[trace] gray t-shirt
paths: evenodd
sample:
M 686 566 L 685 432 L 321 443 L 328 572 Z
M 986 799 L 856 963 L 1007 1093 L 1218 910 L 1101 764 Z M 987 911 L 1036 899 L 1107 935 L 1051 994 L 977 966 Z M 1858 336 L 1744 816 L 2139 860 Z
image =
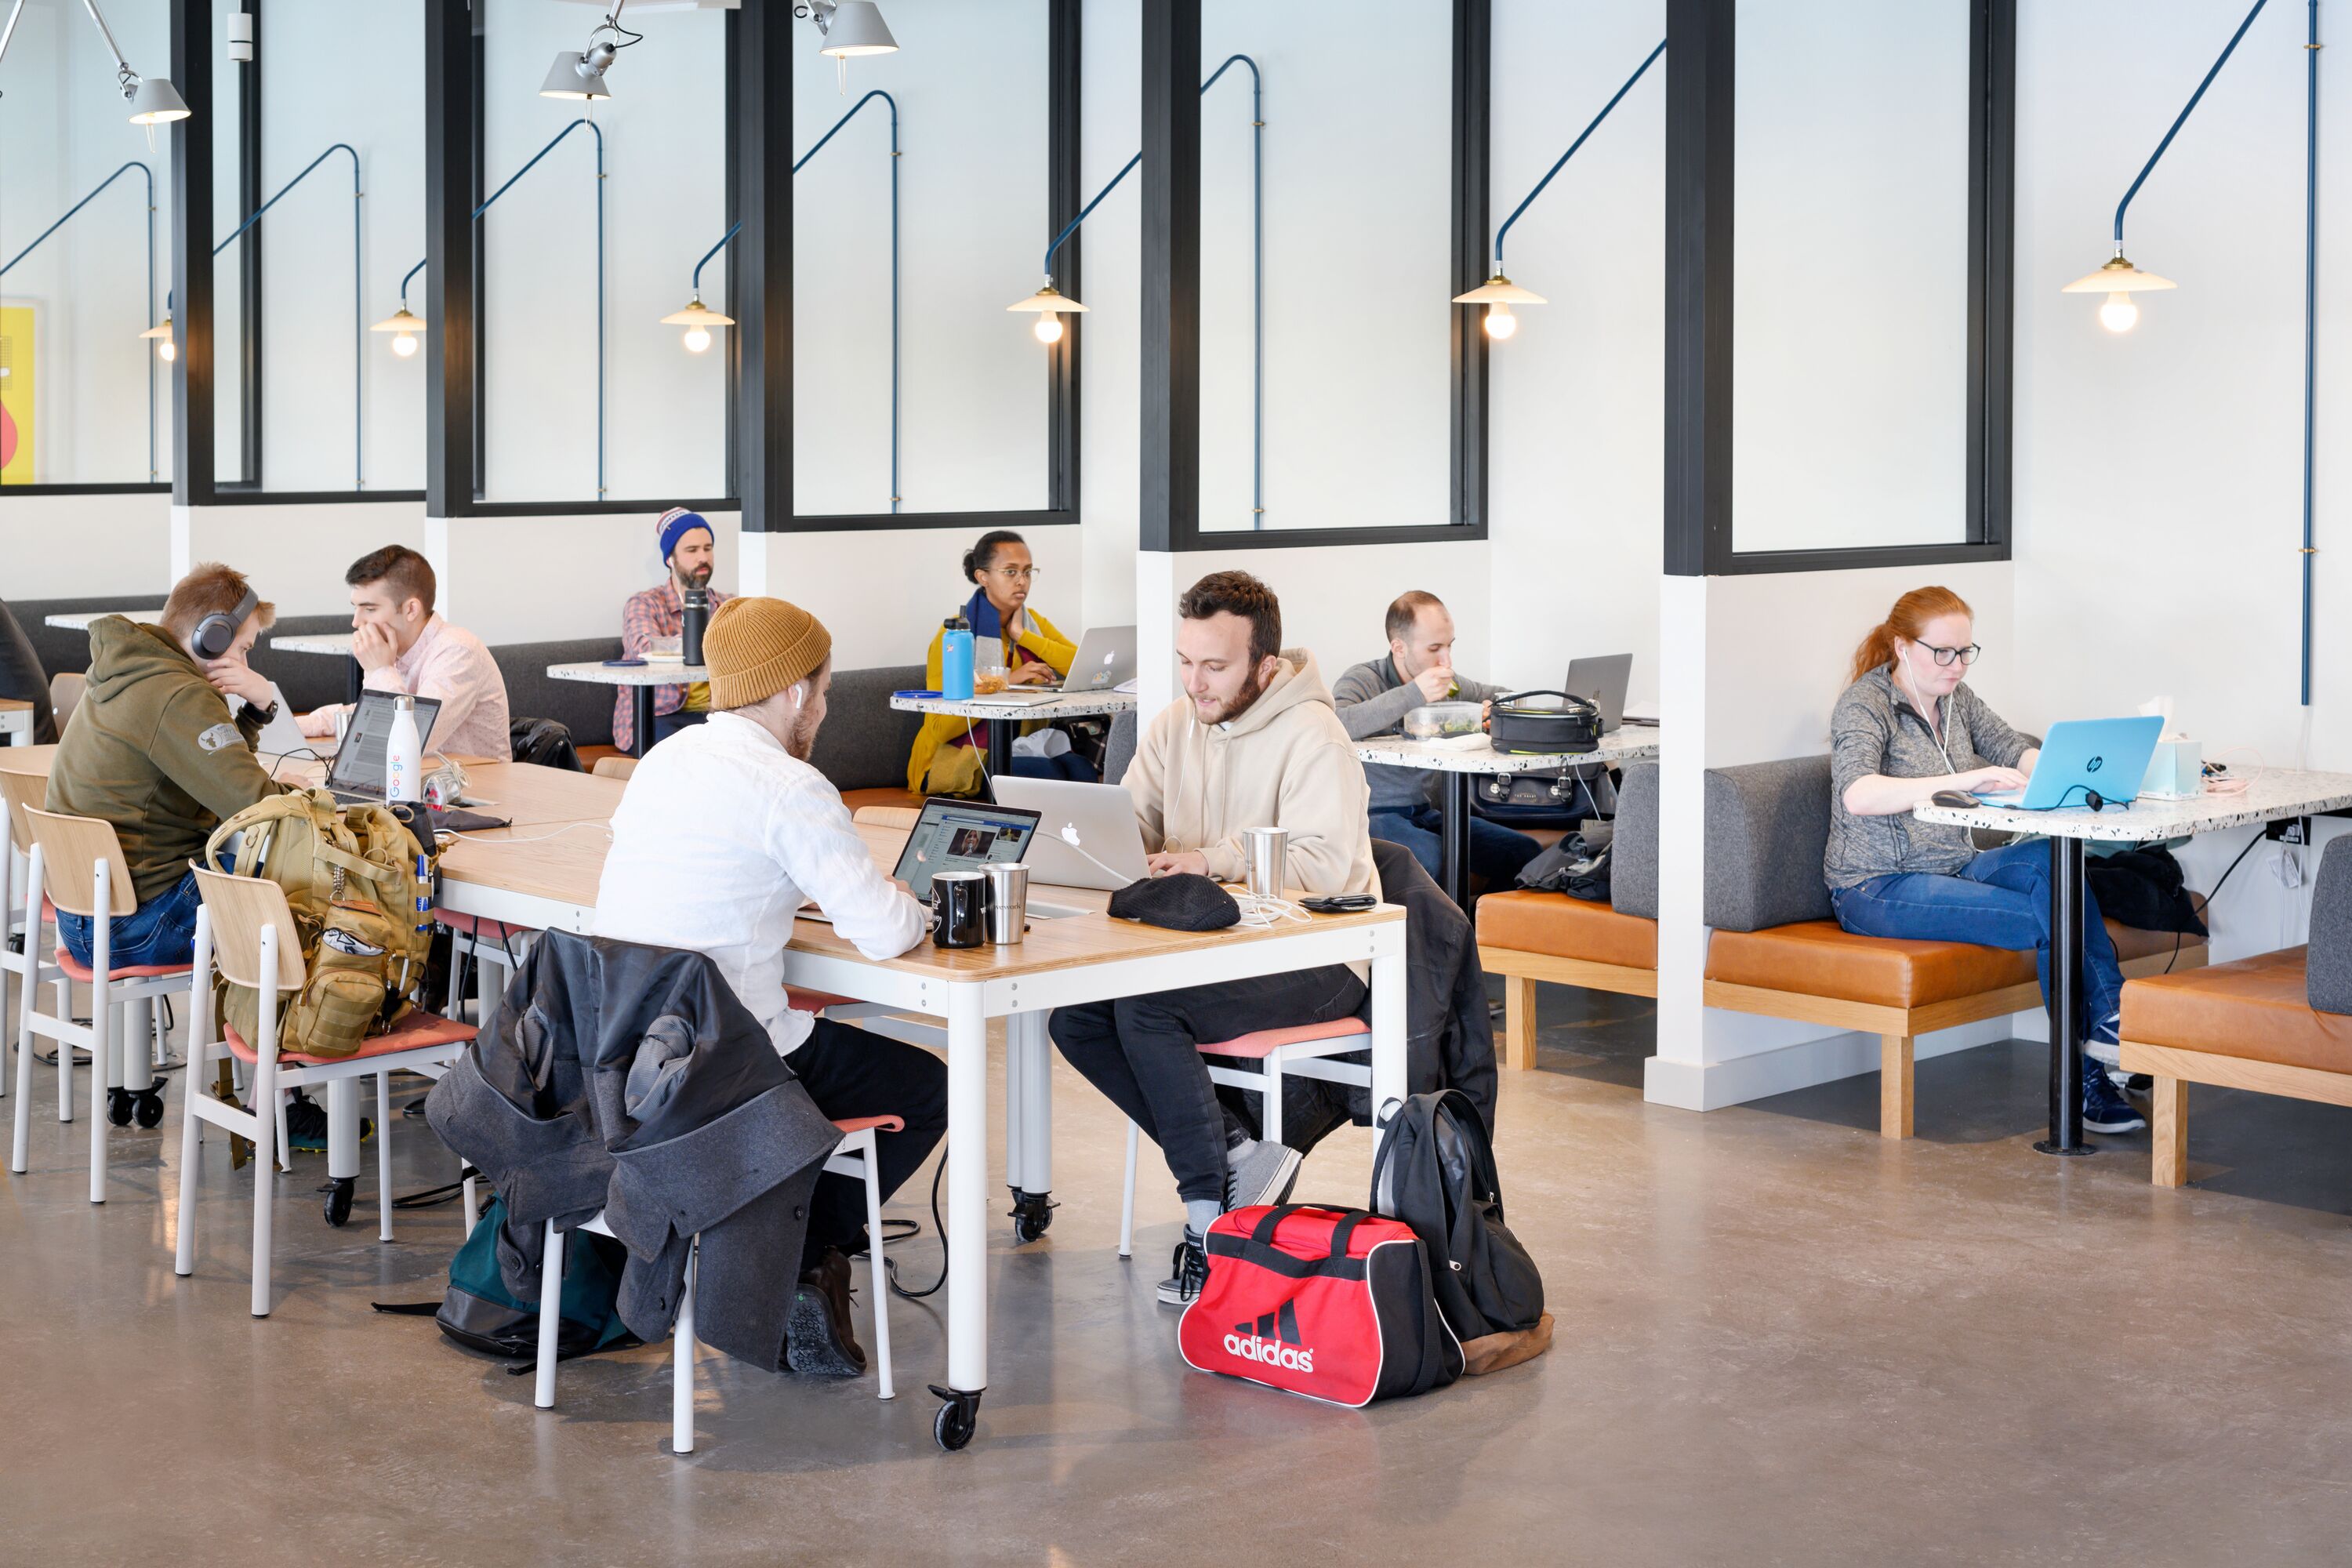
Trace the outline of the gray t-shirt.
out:
M 1401 679 L 1390 657 L 1352 666 L 1332 686 L 1332 700 L 1340 721 L 1350 739 L 1360 740 L 1397 731 L 1407 713 L 1427 701 L 1417 687 Z M 1365 763 L 1371 810 L 1410 810 L 1435 800 L 1436 771 Z M 1456 672 L 1454 679 L 1459 693 L 1453 700 L 1486 702 L 1503 693 L 1506 689 L 1473 680 Z
M 1825 880 L 1832 890 L 1849 888 L 1883 875 L 1914 872 L 1955 874 L 1978 854 L 1969 828 L 1920 822 L 1908 812 L 1879 816 L 1857 816 L 1843 805 L 1846 789 L 1862 777 L 1926 778 L 1969 772 L 1986 766 L 2013 767 L 2029 745 L 1963 683 L 1940 702 L 1941 745 L 1925 718 L 1894 685 L 1888 665 L 1865 673 L 1841 696 L 1832 720 L 1832 797 L 1831 827 L 1824 858 Z

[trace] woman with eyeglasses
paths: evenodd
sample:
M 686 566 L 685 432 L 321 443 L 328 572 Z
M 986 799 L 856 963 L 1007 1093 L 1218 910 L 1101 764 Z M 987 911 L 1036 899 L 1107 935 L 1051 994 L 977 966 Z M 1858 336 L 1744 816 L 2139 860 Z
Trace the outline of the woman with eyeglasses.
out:
M 1001 663 L 1007 686 L 1054 685 L 1066 677 L 1076 652 L 1075 645 L 1027 602 L 1039 572 L 1021 534 L 1001 530 L 985 533 L 961 559 L 967 581 L 977 585 L 962 612 L 974 638 L 978 668 Z M 919 732 L 908 760 L 908 788 L 919 794 L 969 796 L 981 793 L 990 722 L 1023 723 L 1017 719 L 973 721 L 948 715 L 929 715 Z M 1015 775 L 1094 783 L 1099 778 L 1093 766 L 1069 748 L 1067 737 L 1039 721 L 1028 721 L 1015 745 L 1013 765 Z M 944 628 L 933 635 L 927 659 L 927 686 L 935 691 L 941 687 Z
M 1948 588 L 1924 587 L 1905 594 L 1856 648 L 1850 684 L 1832 712 L 1832 816 L 1823 868 L 1837 921 L 1849 932 L 1875 937 L 1969 942 L 2013 951 L 2034 950 L 2045 1002 L 2049 992 L 2052 930 L 2048 847 L 2037 841 L 1979 851 L 1968 828 L 1921 822 L 1911 812 L 1938 792 L 1993 793 L 2023 789 L 2039 752 L 1987 706 L 1964 679 L 1979 655 L 1969 605 Z M 2111 939 L 2086 889 L 2084 935 L 2087 1006 L 2082 1026 L 2094 1045 L 2116 1042 L 2122 977 Z M 2095 1061 L 2084 1061 L 2084 1125 L 2100 1133 L 2129 1131 L 2146 1124 Z

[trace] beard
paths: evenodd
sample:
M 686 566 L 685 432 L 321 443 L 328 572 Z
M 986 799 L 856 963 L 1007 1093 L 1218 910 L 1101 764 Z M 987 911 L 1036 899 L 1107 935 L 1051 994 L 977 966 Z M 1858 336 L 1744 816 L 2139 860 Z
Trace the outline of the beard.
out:
M 1202 721 L 1212 724 L 1222 724 L 1232 721 L 1246 711 L 1264 692 L 1265 689 L 1256 666 L 1253 666 L 1240 689 L 1213 714 Z
M 788 754 L 796 760 L 805 762 L 810 761 L 820 723 L 819 718 L 803 708 L 782 741 Z
M 710 563 L 693 569 L 675 574 L 679 579 L 681 588 L 706 588 L 714 574 L 715 563 Z

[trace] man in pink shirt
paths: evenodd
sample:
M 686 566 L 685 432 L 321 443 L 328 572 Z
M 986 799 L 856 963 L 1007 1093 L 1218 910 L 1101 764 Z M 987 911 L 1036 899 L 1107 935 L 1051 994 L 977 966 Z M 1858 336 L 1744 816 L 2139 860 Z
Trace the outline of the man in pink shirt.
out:
M 353 613 L 352 658 L 363 668 L 366 689 L 436 699 L 441 703 L 429 748 L 443 754 L 507 760 L 511 756 L 509 704 L 501 674 L 485 645 L 470 632 L 447 623 L 434 609 L 437 584 L 426 558 L 403 546 L 388 545 L 360 558 L 346 574 Z M 299 721 L 305 736 L 331 735 L 337 716 L 351 711 L 347 704 L 320 708 Z

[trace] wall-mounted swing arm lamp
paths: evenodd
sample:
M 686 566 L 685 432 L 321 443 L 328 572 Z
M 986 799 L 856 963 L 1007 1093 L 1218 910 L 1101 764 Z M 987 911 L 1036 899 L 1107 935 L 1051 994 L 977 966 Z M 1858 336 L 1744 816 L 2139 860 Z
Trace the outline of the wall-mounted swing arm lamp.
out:
M 610 100 L 611 94 L 605 75 L 620 49 L 643 41 L 643 35 L 624 27 L 618 20 L 627 0 L 616 0 L 613 9 L 591 33 L 582 51 L 558 51 L 539 95 L 560 100 Z
M 899 510 L 899 409 L 900 320 L 898 289 L 899 270 L 898 129 L 896 99 L 885 89 L 870 89 L 792 165 L 794 176 L 869 102 L 878 99 L 888 105 L 890 133 L 891 284 L 891 363 L 890 511 Z M 699 295 L 699 278 L 703 268 L 732 241 L 740 232 L 740 223 L 731 226 L 697 263 L 692 275 L 692 297 L 686 308 L 661 318 L 661 324 L 684 327 L 683 346 L 691 353 L 706 353 L 711 343 L 710 328 L 736 325 L 734 319 L 704 305 Z
M 142 78 L 127 64 L 94 0 L 83 0 L 84 6 L 118 65 L 117 87 L 130 108 L 129 119 L 131 123 L 151 126 L 189 118 L 192 112 L 166 77 Z M 0 58 L 4 57 L 27 0 L 15 0 L 5 25 L 0 26 Z
M 819 53 L 836 59 L 839 91 L 845 97 L 847 59 L 896 52 L 899 47 L 873 0 L 804 0 L 794 5 L 793 14 L 796 18 L 813 20 L 824 40 Z
M 1493 275 L 1482 285 L 1453 298 L 1455 304 L 1485 305 L 1484 330 L 1491 340 L 1506 341 L 1515 334 L 1518 323 L 1511 306 L 1549 303 L 1545 298 L 1514 283 L 1505 273 L 1503 260 L 1505 241 L 1509 230 L 1562 168 L 1664 51 L 1667 44 L 1662 40 L 1499 226 L 1495 237 Z
M 2257 0 L 2121 199 L 2114 216 L 2114 256 L 2099 268 L 2064 286 L 2063 293 L 2105 293 L 2098 318 L 2109 331 L 2119 333 L 2130 330 L 2138 321 L 2139 310 L 2132 296 L 2137 292 L 2170 289 L 2178 286 L 2171 280 L 2138 268 L 2124 256 L 2124 229 L 2126 210 L 2263 7 L 2267 0 Z
M 0 264 L 1 278 L 119 179 L 135 168 L 145 180 L 147 280 L 142 302 L 143 311 L 153 321 L 154 245 L 153 231 L 155 207 L 152 170 L 143 163 L 133 161 L 119 167 L 5 264 Z M 148 435 L 150 452 L 150 480 L 157 479 L 156 395 L 153 374 L 150 363 L 148 380 L 149 406 Z M 168 362 L 176 355 L 171 338 L 172 326 L 168 313 L 162 323 L 139 335 L 143 339 L 158 339 L 160 357 Z

